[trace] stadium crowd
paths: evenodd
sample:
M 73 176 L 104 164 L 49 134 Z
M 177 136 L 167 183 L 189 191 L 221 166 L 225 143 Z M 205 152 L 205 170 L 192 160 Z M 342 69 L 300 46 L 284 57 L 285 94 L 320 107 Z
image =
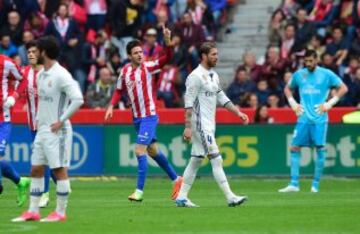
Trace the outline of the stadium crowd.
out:
M 186 76 L 196 67 L 199 59 L 198 50 L 200 43 L 209 40 L 219 40 L 224 30 L 231 9 L 237 1 L 233 0 L 61 0 L 1 0 L 0 5 L 0 52 L 12 58 L 21 66 L 28 65 L 25 44 L 44 35 L 52 35 L 56 37 L 61 47 L 60 62 L 67 67 L 77 81 L 86 98 L 85 108 L 104 109 L 108 104 L 114 90 L 115 81 L 119 74 L 120 69 L 127 61 L 125 46 L 132 39 L 137 38 L 143 42 L 143 49 L 147 60 L 158 58 L 164 51 L 161 27 L 164 23 L 173 30 L 174 57 L 157 75 L 153 85 L 157 87 L 158 106 L 163 107 L 182 107 Z M 317 51 L 322 66 L 329 68 L 339 75 L 349 87 L 349 93 L 339 102 L 340 106 L 360 106 L 360 0 L 284 0 L 279 8 L 275 10 L 269 22 L 268 33 L 269 43 L 266 54 L 261 58 L 257 58 L 250 50 L 243 55 L 243 60 L 236 69 L 233 81 L 227 89 L 227 94 L 234 103 L 242 107 L 257 108 L 259 113 L 266 113 L 267 109 L 288 106 L 282 90 L 294 71 L 302 66 L 302 57 L 305 48 L 311 48 Z M 127 97 L 123 96 L 118 108 L 127 108 L 129 104 Z M 272 122 L 265 117 L 259 114 L 259 121 Z
M 315 50 L 318 55 L 320 65 L 330 69 L 340 76 L 349 89 L 347 95 L 339 102 L 337 106 L 355 106 L 360 107 L 360 0 L 283 0 L 280 6 L 273 13 L 268 26 L 268 36 L 269 44 L 266 51 L 266 55 L 262 58 L 257 58 L 250 50 L 244 54 L 242 63 L 237 67 L 234 79 L 228 90 L 228 94 L 232 101 L 243 107 L 257 108 L 257 115 L 266 114 L 266 106 L 272 108 L 287 106 L 286 99 L 283 93 L 284 86 L 291 77 L 293 72 L 303 66 L 303 56 L 306 48 Z M 268 118 L 260 119 L 260 122 L 267 122 Z
M 157 59 L 164 51 L 163 36 L 160 29 L 163 23 L 172 30 L 174 46 L 174 57 L 157 75 L 153 85 L 157 86 L 157 96 L 159 100 L 159 105 L 169 107 L 181 106 L 185 80 L 190 70 L 196 67 L 199 59 L 198 48 L 202 41 L 219 39 L 219 31 L 226 21 L 227 13 L 235 1 L 222 0 L 78 0 L 1 0 L 0 4 L 0 52 L 14 59 L 20 67 L 28 64 L 25 44 L 44 35 L 54 35 L 61 47 L 61 54 L 59 60 L 71 73 L 78 82 L 86 98 L 86 103 L 83 107 L 101 109 L 106 107 L 114 90 L 115 81 L 119 74 L 120 68 L 128 62 L 125 47 L 130 40 L 137 38 L 143 42 L 143 50 L 147 60 Z M 128 107 L 128 99 L 124 96 L 118 107 L 123 108 Z

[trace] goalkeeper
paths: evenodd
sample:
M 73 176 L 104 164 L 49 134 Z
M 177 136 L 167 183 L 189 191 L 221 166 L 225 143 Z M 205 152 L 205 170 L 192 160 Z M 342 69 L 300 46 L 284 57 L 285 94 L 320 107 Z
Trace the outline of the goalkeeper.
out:
M 288 186 L 278 191 L 281 192 L 296 192 L 300 191 L 299 180 L 300 154 L 301 147 L 309 147 L 316 146 L 317 158 L 315 162 L 315 170 L 314 177 L 311 188 L 311 192 L 318 192 L 320 179 L 323 169 L 326 156 L 326 151 L 325 147 L 328 123 L 328 116 L 327 112 L 332 108 L 347 91 L 347 87 L 338 76 L 331 71 L 317 65 L 317 55 L 315 51 L 311 50 L 305 51 L 304 64 L 305 67 L 295 72 L 284 90 L 286 96 L 291 107 L 298 117 L 297 123 L 293 135 L 291 146 L 291 180 Z M 296 102 L 292 95 L 292 90 L 299 88 L 300 99 L 300 103 Z M 335 88 L 331 99 L 327 100 L 331 88 Z

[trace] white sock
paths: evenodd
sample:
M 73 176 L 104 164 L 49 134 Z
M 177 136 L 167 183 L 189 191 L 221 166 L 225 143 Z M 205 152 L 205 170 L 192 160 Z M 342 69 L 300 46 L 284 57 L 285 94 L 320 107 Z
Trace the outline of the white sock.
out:
M 38 178 L 31 177 L 30 192 L 30 202 L 29 211 L 39 213 L 39 204 L 41 196 L 44 191 L 44 177 Z
M 58 180 L 57 183 L 57 201 L 56 212 L 62 215 L 65 215 L 67 206 L 69 193 L 70 189 L 70 183 L 69 179 L 65 179 L 67 180 Z
M 223 168 L 223 164 L 222 166 L 223 161 L 221 155 L 210 160 L 212 167 L 213 174 L 216 181 L 228 200 L 229 200 L 235 196 L 233 192 L 231 190 L 224 171 Z
M 179 192 L 178 199 L 183 199 L 187 198 L 189 192 L 194 181 L 196 177 L 197 172 L 200 166 L 203 159 L 199 157 L 191 157 L 191 158 L 184 172 L 183 177 L 183 181 Z

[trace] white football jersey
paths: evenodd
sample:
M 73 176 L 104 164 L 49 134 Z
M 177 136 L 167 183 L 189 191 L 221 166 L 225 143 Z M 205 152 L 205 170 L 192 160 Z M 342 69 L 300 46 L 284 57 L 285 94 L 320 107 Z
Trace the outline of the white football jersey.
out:
M 192 131 L 206 131 L 215 132 L 215 123 L 216 107 L 218 103 L 224 107 L 230 100 L 225 94 L 220 87 L 218 74 L 212 69 L 208 70 L 206 69 L 200 64 L 187 78 L 186 83 L 185 104 L 185 108 L 193 108 L 192 121 Z
M 38 129 L 51 127 L 50 125 L 60 120 L 64 122 L 64 126 L 69 126 L 70 124 L 69 117 L 83 104 L 83 96 L 77 83 L 66 69 L 56 62 L 50 69 L 46 71 L 42 68 L 37 75 L 38 97 L 38 111 L 36 117 Z M 69 104 L 71 100 L 71 104 Z

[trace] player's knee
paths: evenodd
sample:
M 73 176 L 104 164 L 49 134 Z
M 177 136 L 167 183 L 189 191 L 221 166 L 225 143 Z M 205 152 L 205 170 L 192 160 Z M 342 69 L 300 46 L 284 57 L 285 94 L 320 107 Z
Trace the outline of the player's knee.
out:
M 54 175 L 57 180 L 64 180 L 68 179 L 67 169 L 64 167 L 59 167 L 61 168 L 56 168 L 52 170 L 52 171 Z
M 44 176 L 44 170 L 42 166 L 33 166 L 31 169 L 31 177 L 39 178 Z
M 154 157 L 158 155 L 158 150 L 156 146 L 157 145 L 151 144 L 147 149 L 148 154 L 150 157 Z
M 298 146 L 291 146 L 290 149 L 291 152 L 298 152 L 302 149 Z
M 138 156 L 146 154 L 146 148 L 141 146 L 136 146 L 135 148 L 135 152 L 136 156 Z

